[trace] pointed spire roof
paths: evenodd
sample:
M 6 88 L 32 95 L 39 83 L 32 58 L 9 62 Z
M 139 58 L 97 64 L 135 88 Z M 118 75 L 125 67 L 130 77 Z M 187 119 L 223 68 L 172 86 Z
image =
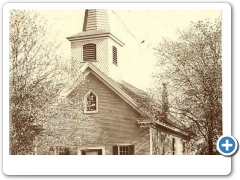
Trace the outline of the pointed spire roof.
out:
M 110 30 L 108 18 L 107 10 L 86 9 L 85 12 L 84 22 L 83 27 L 83 31 L 100 30 L 104 30 L 108 32 L 110 32 Z
M 99 38 L 108 37 L 112 39 L 112 40 L 116 42 L 121 46 L 125 45 L 124 44 L 124 43 L 112 34 L 111 35 L 109 23 L 107 10 L 100 9 L 87 9 L 85 10 L 85 14 L 82 32 L 66 38 L 70 41 L 81 40 Z

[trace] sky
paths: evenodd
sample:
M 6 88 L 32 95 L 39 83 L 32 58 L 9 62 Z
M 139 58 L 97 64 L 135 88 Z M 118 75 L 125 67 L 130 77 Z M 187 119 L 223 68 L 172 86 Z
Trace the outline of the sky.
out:
M 126 50 L 126 56 L 121 60 L 123 65 L 121 70 L 123 80 L 124 80 L 141 89 L 146 90 L 154 85 L 154 80 L 151 75 L 154 70 L 154 66 L 157 60 L 154 54 L 153 48 L 157 47 L 158 43 L 164 38 L 168 38 L 174 40 L 179 36 L 176 34 L 177 29 L 184 30 L 190 25 L 191 21 L 195 22 L 207 19 L 211 21 L 221 16 L 221 10 L 167 10 L 118 10 L 112 10 L 108 9 L 108 14 L 111 33 L 125 43 L 124 49 Z M 39 10 L 40 14 L 45 17 L 52 26 L 51 31 L 53 32 L 58 32 L 57 41 L 62 42 L 61 50 L 66 58 L 65 59 L 70 62 L 71 50 L 70 42 L 65 38 L 83 31 L 82 30 L 85 9 L 75 10 Z

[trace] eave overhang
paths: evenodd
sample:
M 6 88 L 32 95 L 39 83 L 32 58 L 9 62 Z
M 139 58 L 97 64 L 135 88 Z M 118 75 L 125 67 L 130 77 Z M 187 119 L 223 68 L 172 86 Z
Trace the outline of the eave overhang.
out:
M 69 37 L 66 38 L 71 42 L 80 41 L 91 39 L 109 38 L 116 42 L 117 43 L 121 46 L 124 46 L 125 45 L 122 41 L 117 38 L 112 34 L 109 32 L 105 32 L 107 33 L 96 34 L 80 35 L 82 34 L 78 35 Z

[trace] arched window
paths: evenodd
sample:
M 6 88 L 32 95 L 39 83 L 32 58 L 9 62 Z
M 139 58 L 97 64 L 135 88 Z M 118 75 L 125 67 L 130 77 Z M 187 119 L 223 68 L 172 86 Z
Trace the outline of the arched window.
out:
M 117 65 L 117 49 L 114 45 L 112 48 L 113 58 L 113 64 Z
M 87 44 L 83 45 L 83 61 L 96 61 L 96 44 L 90 43 L 91 44 Z
M 84 113 L 97 113 L 98 111 L 98 98 L 96 94 L 94 92 L 90 91 L 85 95 L 84 100 L 85 102 Z

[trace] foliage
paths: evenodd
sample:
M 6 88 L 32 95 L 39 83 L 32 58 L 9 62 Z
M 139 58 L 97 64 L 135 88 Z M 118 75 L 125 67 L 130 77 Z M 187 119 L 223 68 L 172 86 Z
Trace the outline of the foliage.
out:
M 176 116 L 188 127 L 187 131 L 195 134 L 193 143 L 196 154 L 217 154 L 216 146 L 215 145 L 218 138 L 222 133 L 222 61 L 221 38 L 221 19 L 217 19 L 213 22 L 207 21 L 199 21 L 196 23 L 191 23 L 190 27 L 182 31 L 178 30 L 179 39 L 175 40 L 164 39 L 155 49 L 156 56 L 158 60 L 156 66 L 156 72 L 154 76 L 157 85 L 161 82 L 169 82 L 169 97 L 170 101 L 169 104 L 170 112 Z M 160 96 L 160 87 L 156 86 L 156 89 L 152 90 L 155 94 L 155 96 Z
M 49 148 L 62 147 L 67 147 L 70 151 L 75 150 L 77 146 L 81 144 L 84 138 L 85 127 L 89 124 L 89 120 L 87 116 L 83 115 L 82 110 L 82 101 L 76 101 L 76 99 L 71 99 L 65 97 L 61 99 L 57 98 L 49 104 L 42 110 L 42 114 L 38 116 L 44 129 L 40 135 L 35 139 L 36 150 L 38 154 L 47 154 L 51 153 Z
M 37 150 L 37 154 L 54 154 L 59 152 L 48 151 L 57 147 L 63 148 L 67 148 L 70 152 L 75 154 L 78 148 L 79 147 L 83 148 L 90 144 L 97 144 L 104 140 L 107 136 L 105 131 L 100 127 L 98 122 L 93 119 L 91 119 L 88 115 L 83 113 L 84 106 L 83 99 L 81 95 L 77 93 L 73 93 L 69 94 L 70 91 L 72 91 L 72 85 L 76 85 L 76 84 L 82 88 L 86 88 L 85 83 L 86 81 L 80 75 L 80 77 L 71 81 L 64 85 L 64 88 L 60 90 L 56 97 L 50 103 L 45 106 L 39 115 L 39 119 L 44 129 L 40 135 L 36 138 L 35 143 Z
M 43 107 L 55 96 L 58 91 L 68 79 L 68 72 L 61 69 L 62 63 L 62 56 L 59 50 L 61 44 L 56 41 L 56 34 L 51 34 L 50 27 L 45 19 L 40 14 L 35 11 L 23 10 L 10 10 L 10 25 L 9 39 L 10 45 L 9 53 L 10 69 L 10 111 L 10 154 L 33 154 L 35 137 L 40 134 L 43 129 L 43 125 L 37 121 Z

